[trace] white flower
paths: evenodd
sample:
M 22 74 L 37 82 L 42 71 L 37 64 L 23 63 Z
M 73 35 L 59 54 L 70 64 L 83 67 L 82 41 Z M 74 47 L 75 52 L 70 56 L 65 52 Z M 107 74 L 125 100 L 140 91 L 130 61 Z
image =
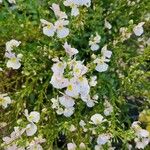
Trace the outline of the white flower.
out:
M 78 50 L 74 48 L 70 47 L 72 46 L 70 45 L 66 42 L 65 43 L 63 46 L 66 52 L 67 53 L 68 53 L 70 57 L 71 57 L 79 52 L 78 51 Z
M 83 63 L 84 62 L 78 61 L 77 60 L 73 66 L 73 75 L 76 77 L 80 77 L 87 73 L 88 69 Z
M 3 71 L 3 70 L 0 66 L 0 72 Z
M 70 81 L 65 92 L 68 96 L 76 98 L 78 98 L 79 94 L 79 89 L 77 85 L 76 81 L 73 77 L 71 80 L 70 78 Z
M 150 135 L 148 131 L 144 129 L 139 129 L 139 131 L 138 129 L 136 133 L 138 137 L 143 138 L 149 137 Z
M 104 24 L 105 28 L 110 29 L 112 28 L 112 25 L 105 19 L 104 23 L 105 22 Z
M 69 21 L 67 20 L 62 20 L 64 19 L 60 20 L 57 20 L 55 23 L 55 27 L 58 39 L 59 38 L 64 38 L 69 35 L 69 29 L 65 27 L 65 26 L 69 24 Z
M 105 99 L 104 106 L 105 106 L 104 113 L 105 116 L 109 116 L 113 111 L 113 108 L 111 104 L 106 100 Z
M 60 9 L 59 5 L 54 3 L 53 3 L 51 8 L 54 12 L 55 16 L 59 19 L 67 19 L 68 17 L 64 11 L 63 13 Z
M 73 107 L 75 103 L 73 98 L 70 97 L 66 95 L 65 95 L 61 97 L 59 97 L 58 101 L 59 99 L 60 104 L 67 108 Z
M 142 128 L 139 126 L 140 122 L 138 121 L 134 121 L 131 126 L 134 130 L 137 130 Z
M 97 125 L 98 125 L 105 121 L 106 120 L 102 120 L 104 119 L 102 115 L 100 114 L 93 114 L 95 115 L 91 116 L 91 120 L 92 122 L 90 123 Z
M 93 107 L 94 106 L 96 101 L 92 100 L 90 96 L 91 95 L 81 95 L 81 99 L 85 102 L 86 102 L 87 106 L 89 107 Z
M 66 63 L 60 61 L 58 62 L 54 64 L 53 64 L 52 68 L 51 68 L 53 72 L 55 75 L 59 76 L 63 75 L 64 71 L 64 70 L 66 67 Z
M 9 0 L 7 1 L 11 4 L 16 4 L 16 1 L 14 0 Z
M 0 5 L 3 1 L 4 0 L 0 0 Z
M 41 22 L 43 26 L 43 34 L 48 36 L 51 37 L 49 36 L 54 36 L 54 34 L 56 30 L 53 24 L 43 19 L 40 19 Z
M 101 52 L 103 56 L 103 57 L 110 58 L 111 58 L 112 54 L 112 52 L 108 50 L 107 49 L 107 45 L 105 45 L 101 50 Z
M 64 116 L 69 117 L 74 113 L 74 107 L 68 107 L 70 108 L 65 108 L 63 112 Z
M 51 81 L 50 82 L 53 86 L 54 88 L 61 89 L 67 87 L 69 83 L 68 79 L 67 79 L 62 76 L 58 76 L 54 74 L 53 75 L 51 78 Z
M 79 15 L 79 11 L 78 6 L 73 0 L 66 0 L 65 2 L 64 0 L 64 5 L 67 6 L 71 7 L 72 11 L 71 9 L 71 14 L 72 16 L 76 16 Z
M 91 87 L 92 85 L 93 87 L 96 86 L 97 82 L 97 76 L 92 76 L 89 83 Z
M 141 36 L 144 32 L 143 26 L 145 23 L 146 22 L 142 22 L 140 23 L 136 26 L 133 28 L 133 31 L 136 36 Z
M 86 124 L 84 120 L 80 120 L 79 124 L 83 129 Z
M 88 81 L 86 77 L 79 77 L 77 80 L 77 84 L 79 91 L 79 92 L 81 95 L 81 97 L 85 97 L 89 95 L 90 89 L 90 85 L 89 87 Z
M 70 150 L 76 150 L 77 147 L 75 143 L 68 143 L 67 145 L 67 149 Z
M 135 138 L 135 140 L 134 140 L 136 143 L 136 148 L 141 149 L 143 149 L 149 144 L 150 140 L 149 138 L 145 138 L 139 139 L 141 138 Z
M 100 42 L 101 38 L 100 34 L 99 36 L 97 32 L 95 37 L 93 37 L 93 34 L 90 38 L 89 45 L 92 47 L 90 47 L 92 51 L 97 51 L 99 49 L 99 45 L 98 45 Z
M 107 71 L 108 67 L 108 64 L 105 63 L 110 61 L 110 60 L 104 57 L 100 57 L 102 58 L 96 58 L 94 61 L 94 63 L 98 64 L 97 65 L 95 69 L 96 70 L 99 72 L 103 72 Z
M 11 40 L 7 42 L 6 43 L 6 50 L 7 52 L 11 52 L 14 48 L 19 46 L 21 43 L 21 42 L 14 39 Z
M 26 128 L 26 132 L 27 136 L 31 136 L 35 134 L 37 131 L 37 126 L 33 123 L 31 123 L 27 125 Z
M 16 57 L 14 53 L 10 54 L 10 53 L 6 53 L 5 56 L 8 56 L 9 60 L 7 61 L 7 66 L 8 68 L 19 69 L 21 67 L 21 63 L 20 62 L 21 61 L 20 54 L 17 55 Z M 8 56 L 8 55 L 10 55 Z M 10 56 L 10 57 L 9 57 Z
M 28 111 L 29 110 L 25 109 L 25 116 L 26 116 L 28 121 L 34 123 L 38 123 L 40 119 L 40 113 L 36 111 L 29 112 L 31 113 L 29 114 L 28 115 Z
M 8 107 L 8 104 L 11 104 L 11 100 L 9 96 L 6 94 L 0 94 L 0 107 L 1 105 L 4 109 Z
M 108 134 L 102 134 L 98 136 L 97 140 L 97 144 L 100 145 L 104 145 L 105 144 L 110 140 L 111 136 Z

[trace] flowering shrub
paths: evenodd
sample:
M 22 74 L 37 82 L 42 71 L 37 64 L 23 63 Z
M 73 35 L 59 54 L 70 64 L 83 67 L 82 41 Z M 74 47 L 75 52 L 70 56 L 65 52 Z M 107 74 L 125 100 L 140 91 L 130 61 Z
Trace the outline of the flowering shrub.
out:
M 150 26 L 150 4 L 148 0 L 122 0 L 118 1 L 112 0 L 39 0 L 0 0 L 0 85 L 0 105 L 1 109 L 0 126 L 1 136 L 0 134 L 1 149 L 8 150 L 55 150 L 59 149 L 64 150 L 80 150 L 85 149 L 89 150 L 138 149 L 150 149 L 150 101 L 149 86 L 150 34 L 149 30 Z

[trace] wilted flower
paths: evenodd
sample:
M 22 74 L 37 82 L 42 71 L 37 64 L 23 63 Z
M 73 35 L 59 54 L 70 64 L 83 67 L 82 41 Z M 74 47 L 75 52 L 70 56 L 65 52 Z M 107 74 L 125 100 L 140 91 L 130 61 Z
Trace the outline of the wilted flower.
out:
M 143 26 L 145 23 L 146 22 L 142 22 L 140 23 L 136 26 L 133 28 L 133 31 L 136 36 L 141 36 L 144 32 Z
M 7 108 L 9 103 L 10 104 L 11 104 L 11 100 L 9 96 L 7 95 L 9 94 L 0 94 L 0 106 L 4 107 L 2 108 Z

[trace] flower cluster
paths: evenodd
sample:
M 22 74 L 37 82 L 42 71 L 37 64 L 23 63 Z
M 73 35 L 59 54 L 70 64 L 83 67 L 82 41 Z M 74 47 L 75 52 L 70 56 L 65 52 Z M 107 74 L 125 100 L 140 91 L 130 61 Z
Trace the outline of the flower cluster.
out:
M 0 119 L 0 128 L 2 132 L 3 142 L 0 146 L 6 150 L 33 150 L 54 149 L 83 150 L 88 149 L 101 150 L 106 149 L 111 150 L 118 149 L 118 144 L 120 149 L 149 149 L 150 137 L 150 110 L 144 110 L 139 116 L 139 121 L 134 121 L 138 116 L 132 116 L 132 111 L 137 110 L 138 103 L 136 103 L 136 107 L 132 107 L 137 99 L 142 107 L 148 108 L 149 104 L 149 94 L 147 89 L 149 78 L 149 54 L 150 38 L 148 37 L 147 24 L 150 20 L 150 13 L 145 14 L 147 7 L 142 11 L 146 0 L 133 2 L 130 0 L 113 2 L 108 5 L 105 1 L 93 0 L 63 0 L 56 3 L 50 1 L 46 4 L 40 1 L 25 2 L 13 0 L 4 1 L 0 0 L 0 6 L 2 9 L 0 18 L 2 27 L 7 27 L 2 33 L 0 43 L 4 50 L 0 55 L 6 57 L 6 62 L 0 61 L 0 89 L 2 88 L 0 95 L 0 105 L 4 113 Z M 133 10 L 123 14 L 122 11 L 124 8 Z M 17 27 L 16 32 L 11 36 L 14 25 Z M 136 10 L 138 10 L 138 18 L 133 17 Z M 7 93 L 11 94 L 14 100 L 11 100 Z M 12 102 L 11 109 L 6 109 Z M 8 20 L 12 20 L 12 24 L 8 24 Z M 24 30 L 23 34 L 17 34 Z M 5 31 L 11 32 L 7 35 Z M 10 133 L 7 129 L 13 130 Z M 10 36 L 14 38 L 9 40 Z M 6 23 L 2 20 L 6 19 Z M 30 48 L 30 52 L 26 50 Z M 110 70 L 108 71 L 110 62 Z M 131 100 L 128 105 L 129 98 Z M 52 18 L 48 19 L 49 15 Z M 10 27 L 12 29 L 6 30 Z
M 143 149 L 149 144 L 150 140 L 150 133 L 146 130 L 141 128 L 139 124 L 141 123 L 137 121 L 132 123 L 132 128 L 134 129 L 135 133 L 136 136 L 134 140 L 136 144 L 136 148 L 141 149 Z
M 52 99 L 53 106 L 51 106 L 55 109 L 57 109 L 57 113 L 59 114 L 63 114 L 68 117 L 72 115 L 74 111 L 75 100 L 73 99 L 78 99 L 80 98 L 86 103 L 88 107 L 92 107 L 94 106 L 96 101 L 95 99 L 91 99 L 90 92 L 90 87 L 89 82 L 85 75 L 88 71 L 88 68 L 84 65 L 82 61 L 78 61 L 74 59 L 69 59 L 71 60 L 67 62 L 58 60 L 52 67 L 53 75 L 50 82 L 53 86 L 54 88 L 59 89 L 65 89 L 65 90 L 62 97 L 58 97 L 57 99 Z M 96 86 L 95 85 L 96 80 L 94 76 L 94 81 L 91 81 L 92 86 Z M 69 73 L 65 75 L 66 76 L 68 76 L 68 78 L 64 77 L 64 74 L 65 72 Z M 59 106 L 61 105 L 66 108 L 64 110 Z M 76 50 L 72 49 L 77 52 L 77 50 L 75 49 Z
M 17 142 L 22 137 L 25 132 L 26 132 L 27 137 L 28 136 L 33 136 L 37 131 L 37 127 L 35 123 L 38 123 L 40 119 L 40 115 L 39 112 L 35 111 L 30 112 L 30 114 L 28 114 L 28 110 L 26 109 L 24 114 L 26 117 L 29 123 L 25 126 L 27 127 L 22 127 L 18 126 L 14 127 L 14 131 L 9 135 L 11 136 L 3 137 L 3 142 L 4 140 L 3 144 L 5 148 L 6 146 L 6 150 L 19 149 L 20 150 L 25 150 L 25 147 L 27 147 L 27 149 L 32 150 L 36 149 L 41 150 L 43 149 L 41 145 L 40 144 L 46 141 L 45 140 L 45 139 L 40 138 L 42 137 L 37 138 L 35 137 L 33 141 L 30 141 L 32 142 L 28 144 L 24 147 L 18 147 Z
M 16 55 L 14 52 L 12 52 L 14 48 L 19 46 L 21 43 L 21 42 L 13 39 L 7 42 L 6 43 L 6 48 L 5 57 L 9 59 L 7 62 L 7 66 L 8 68 L 19 69 L 21 67 L 21 63 L 20 62 L 23 55 L 21 54 Z
M 96 66 L 95 70 L 99 72 L 103 72 L 107 71 L 108 67 L 108 64 L 107 64 L 110 60 L 112 53 L 110 50 L 107 50 L 107 45 L 106 45 L 101 49 L 101 54 L 103 55 L 99 58 L 96 58 L 94 61 L 94 62 L 96 65 Z
M 60 6 L 57 4 L 53 3 L 51 8 L 54 12 L 55 15 L 58 20 L 53 24 L 43 19 L 40 20 L 43 26 L 43 33 L 48 36 L 50 37 L 54 36 L 55 32 L 57 33 L 57 37 L 59 38 L 63 38 L 67 37 L 69 33 L 69 29 L 65 26 L 69 24 L 69 21 L 67 19 L 68 17 L 64 11 L 63 13 L 60 9 Z

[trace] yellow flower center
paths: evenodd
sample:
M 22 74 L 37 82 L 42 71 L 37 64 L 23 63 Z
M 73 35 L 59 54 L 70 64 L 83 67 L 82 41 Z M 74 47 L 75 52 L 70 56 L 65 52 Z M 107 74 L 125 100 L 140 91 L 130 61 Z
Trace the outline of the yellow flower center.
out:
M 60 69 L 62 67 L 62 63 L 59 63 L 58 66 Z
M 73 89 L 73 86 L 71 85 L 70 85 L 66 88 L 70 91 L 74 90 Z
M 75 71 L 74 69 L 75 73 L 80 73 L 80 69 L 76 68 L 75 67 Z
M 5 100 L 2 98 L 0 98 L 0 105 L 2 105 L 3 104 Z
M 11 58 L 11 62 L 14 62 L 14 64 L 17 60 L 15 57 L 13 58 Z
M 49 23 L 47 26 L 48 29 L 51 29 L 51 25 Z
M 59 25 L 58 28 L 59 30 L 63 29 L 63 25 Z
M 34 116 L 30 115 L 29 118 L 31 120 L 33 120 Z

